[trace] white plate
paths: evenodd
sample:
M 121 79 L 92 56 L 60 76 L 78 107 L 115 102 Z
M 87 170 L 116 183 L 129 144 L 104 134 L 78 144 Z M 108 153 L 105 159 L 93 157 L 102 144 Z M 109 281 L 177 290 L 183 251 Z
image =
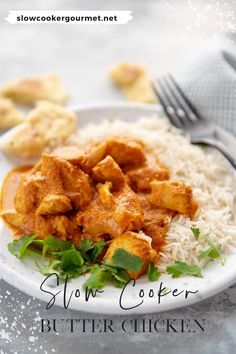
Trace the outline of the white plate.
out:
M 177 279 L 172 279 L 169 275 L 162 276 L 158 282 L 151 283 L 147 281 L 145 277 L 137 281 L 134 287 L 132 282 L 125 288 L 122 295 L 122 289 L 118 289 L 111 286 L 105 287 L 104 292 L 86 302 L 84 291 L 81 290 L 85 277 L 78 278 L 69 282 L 66 293 L 68 301 L 71 290 L 80 289 L 80 297 L 75 297 L 75 290 L 68 308 L 82 311 L 98 313 L 111 314 L 152 313 L 177 308 L 198 302 L 219 292 L 236 282 L 236 253 L 227 257 L 226 264 L 223 266 L 217 262 L 210 264 L 203 272 L 205 278 L 197 278 L 185 276 Z M 35 297 L 48 303 L 51 298 L 51 295 L 40 290 L 40 285 L 45 278 L 38 271 L 36 267 L 31 260 L 20 261 L 9 253 L 7 249 L 7 245 L 11 240 L 10 231 L 1 223 L 0 228 L 1 237 L 0 240 L 0 275 L 5 281 L 31 296 Z M 79 126 L 83 126 L 88 122 L 99 122 L 101 119 L 115 117 L 126 120 L 134 120 L 141 116 L 149 116 L 161 111 L 159 106 L 128 104 L 110 104 L 109 105 L 81 106 L 75 110 L 79 117 Z M 8 171 L 20 161 L 7 159 L 0 151 L 0 184 Z M 161 282 L 168 290 L 178 289 L 178 293 L 183 290 L 198 291 L 196 294 L 190 294 L 186 300 L 185 296 L 185 292 L 175 297 L 171 294 L 161 297 L 160 304 L 158 300 L 158 293 Z M 47 286 L 45 290 L 55 293 L 61 290 L 61 293 L 56 296 L 56 305 L 63 306 L 64 285 L 60 283 L 59 287 L 55 287 L 52 281 L 52 286 Z M 6 134 L 0 138 L 0 145 L 5 138 Z M 144 293 L 143 298 L 139 295 Z M 149 298 L 149 294 L 154 296 Z M 233 139 L 231 135 L 229 139 Z M 79 295 L 78 290 L 76 295 Z

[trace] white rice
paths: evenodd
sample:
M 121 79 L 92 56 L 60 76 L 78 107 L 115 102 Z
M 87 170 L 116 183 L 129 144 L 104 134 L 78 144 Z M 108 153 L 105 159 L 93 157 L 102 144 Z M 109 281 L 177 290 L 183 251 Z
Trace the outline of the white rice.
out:
M 236 176 L 229 164 L 216 150 L 192 145 L 187 138 L 181 135 L 180 131 L 172 127 L 166 119 L 154 116 L 150 118 L 141 118 L 135 122 L 126 122 L 118 119 L 114 120 L 105 120 L 99 124 L 88 124 L 77 132 L 76 137 L 77 142 L 84 144 L 92 140 L 102 141 L 112 136 L 129 136 L 142 139 L 154 148 L 160 160 L 170 167 L 172 172 L 171 179 L 181 181 L 193 187 L 194 195 L 200 206 L 198 214 L 193 221 L 187 217 L 183 216 L 176 217 L 171 223 L 167 236 L 167 243 L 160 256 L 160 269 L 164 270 L 168 264 L 172 263 L 176 260 L 180 260 L 191 264 L 205 265 L 206 260 L 200 260 L 198 256 L 201 251 L 207 249 L 209 246 L 206 240 L 206 234 L 213 241 L 221 245 L 222 253 L 231 253 L 236 248 Z M 201 231 L 199 239 L 196 240 L 191 230 L 192 225 L 198 227 Z

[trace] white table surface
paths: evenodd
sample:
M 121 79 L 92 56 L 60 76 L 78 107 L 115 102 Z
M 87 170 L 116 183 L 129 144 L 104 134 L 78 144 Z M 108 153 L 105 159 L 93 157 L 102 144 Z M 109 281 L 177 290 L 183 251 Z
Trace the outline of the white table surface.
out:
M 59 74 L 72 95 L 71 104 L 116 101 L 123 101 L 122 95 L 110 84 L 107 75 L 107 69 L 116 62 L 127 60 L 144 63 L 150 70 L 153 75 L 182 66 L 188 55 L 199 52 L 205 48 L 223 46 L 229 39 L 234 42 L 234 34 L 227 33 L 231 24 L 226 23 L 232 18 L 232 13 L 236 8 L 235 1 L 219 1 L 157 0 L 83 1 L 69 0 L 65 1 L 53 0 L 42 2 L 34 0 L 9 1 L 1 0 L 2 15 L 0 21 L 0 66 L 1 70 L 0 83 L 19 77 L 35 73 L 42 74 L 54 72 Z M 207 328 L 205 333 L 179 333 L 175 334 L 161 333 L 124 334 L 118 329 L 122 317 L 113 317 L 117 330 L 114 334 L 68 333 L 52 334 L 40 333 L 39 318 L 97 318 L 106 318 L 110 316 L 92 315 L 56 308 L 50 311 L 45 310 L 45 304 L 20 292 L 4 282 L 0 280 L 0 354 L 19 353 L 68 353 L 72 354 L 129 353 L 184 353 L 188 354 L 211 353 L 217 354 L 234 352 L 236 341 L 236 287 L 233 287 L 210 299 L 193 306 L 165 313 L 141 316 L 137 318 L 156 319 L 178 318 L 191 319 L 207 319 Z M 62 10 L 117 9 L 133 10 L 134 19 L 128 24 L 120 26 L 65 25 L 11 25 L 4 21 L 7 11 L 16 9 L 58 9 Z M 222 15 L 216 3 L 221 3 Z M 214 11 L 205 7 L 214 5 Z M 208 14 L 214 12 L 213 18 Z

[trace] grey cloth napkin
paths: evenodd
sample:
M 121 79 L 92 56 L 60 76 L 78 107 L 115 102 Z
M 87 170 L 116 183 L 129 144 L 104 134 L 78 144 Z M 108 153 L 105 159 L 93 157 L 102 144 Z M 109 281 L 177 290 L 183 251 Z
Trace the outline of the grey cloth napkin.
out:
M 226 129 L 235 135 L 236 135 L 236 50 L 232 49 L 226 49 L 222 50 L 217 50 L 202 54 L 192 60 L 190 65 L 186 65 L 182 71 L 173 73 L 180 86 L 181 86 L 187 96 L 197 109 L 201 115 L 207 119 L 212 120 Z

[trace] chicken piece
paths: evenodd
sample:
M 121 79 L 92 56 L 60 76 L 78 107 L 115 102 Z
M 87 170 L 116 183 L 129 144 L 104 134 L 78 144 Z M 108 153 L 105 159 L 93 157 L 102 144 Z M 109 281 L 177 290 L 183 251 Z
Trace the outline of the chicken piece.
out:
M 152 238 L 152 248 L 158 252 L 160 252 L 162 248 L 166 241 L 165 238 L 169 228 L 169 224 L 171 220 L 174 216 L 175 212 L 170 210 L 157 207 L 151 205 L 147 199 L 148 195 L 149 194 L 138 194 L 141 202 L 142 209 L 144 213 L 144 221 L 142 229 L 145 234 Z
M 52 225 L 48 220 L 41 216 L 35 216 L 35 214 L 21 214 L 17 213 L 14 209 L 10 210 L 6 210 L 1 213 L 1 216 L 4 221 L 14 233 L 17 238 L 21 237 L 24 235 L 37 234 L 41 238 L 48 236 L 53 234 L 53 229 Z
M 65 160 L 71 163 L 80 167 L 85 173 L 90 173 L 93 167 L 97 165 L 106 155 L 106 143 L 100 143 L 98 144 L 92 144 L 85 147 L 77 146 L 67 146 L 56 148 L 52 153 L 52 155 Z
M 35 173 L 31 172 L 23 176 L 15 196 L 15 208 L 20 213 L 30 213 L 35 212 L 43 215 L 60 213 L 70 211 L 72 207 L 76 209 L 85 207 L 91 200 L 93 196 L 93 191 L 90 185 L 89 178 L 79 167 L 73 165 L 66 161 L 44 153 L 39 166 L 40 170 Z
M 65 194 L 70 200 L 74 209 L 81 209 L 87 206 L 91 201 L 93 197 L 93 190 L 90 184 L 89 177 L 87 174 L 82 171 L 79 167 L 75 166 L 64 160 L 59 159 L 55 159 L 57 162 L 60 171 L 60 175 L 62 179 Z
M 24 114 L 15 107 L 11 100 L 3 97 L 0 97 L 0 130 L 3 130 L 11 128 L 23 122 L 24 118 Z
M 52 158 L 45 154 L 42 157 L 40 164 L 29 172 L 29 173 L 22 175 L 22 178 L 16 193 L 14 204 L 17 212 L 25 214 L 35 212 L 38 207 L 47 194 L 64 195 L 63 181 L 60 176 L 60 172 L 59 168 Z
M 146 160 L 143 165 L 139 166 L 135 168 L 129 169 L 129 167 L 126 169 L 127 173 L 126 173 L 129 179 L 134 190 L 141 191 L 149 191 L 151 190 L 150 186 L 150 182 L 155 179 L 158 180 L 167 180 L 170 176 L 170 172 L 168 168 L 164 164 L 160 162 L 155 153 L 155 152 L 150 149 L 146 148 L 145 150 Z
M 149 201 L 152 205 L 173 210 L 185 215 L 189 216 L 191 218 L 193 217 L 198 208 L 197 204 L 194 200 L 191 186 L 187 186 L 181 182 L 169 181 L 165 181 L 161 182 L 155 180 L 150 183 L 152 191 L 149 197 Z
M 108 155 L 110 155 L 117 164 L 122 167 L 128 165 L 139 165 L 145 161 L 145 156 L 143 152 L 143 143 L 139 141 L 135 140 L 131 140 L 127 138 L 114 137 L 104 142 L 97 144 L 93 144 L 90 146 L 85 148 L 84 155 L 77 156 L 77 162 L 75 157 L 75 155 L 73 159 L 74 163 L 78 163 L 83 170 L 83 167 L 88 169 L 89 171 Z
M 112 80 L 116 85 L 120 87 L 124 95 L 128 100 L 136 102 L 155 103 L 157 102 L 157 99 L 151 84 L 151 79 L 150 81 L 149 75 L 146 69 L 140 65 L 128 63 L 122 63 L 113 68 L 112 68 L 110 72 L 110 76 Z
M 47 154 L 43 154 L 42 157 L 41 167 L 41 171 L 42 175 L 46 177 L 46 182 L 44 185 L 45 191 L 42 191 L 44 197 L 48 194 L 64 195 L 69 199 L 73 208 L 78 209 L 84 208 L 92 199 L 93 195 L 93 191 L 90 185 L 89 179 L 88 175 L 83 172 L 79 167 L 73 165 L 67 161 Z
M 114 203 L 113 196 L 110 190 L 112 189 L 112 183 L 110 182 L 105 182 L 104 184 L 99 183 L 96 187 L 98 192 L 98 198 L 100 203 L 106 208 L 110 208 L 112 207 Z
M 53 102 L 59 104 L 63 104 L 68 98 L 68 93 L 62 85 L 58 77 L 58 76 L 52 74 L 45 76 L 35 76 L 24 78 L 11 83 L 7 84 L 0 89 L 1 94 L 5 97 L 11 98 L 13 100 L 19 103 L 31 105 L 41 100 L 45 100 Z
M 35 109 L 31 111 L 23 123 L 19 126 L 17 130 L 12 132 L 4 143 L 3 146 L 4 151 L 10 154 L 25 158 L 31 158 L 40 156 L 45 149 L 52 149 L 65 142 L 70 135 L 75 131 L 75 126 L 76 116 L 68 110 L 55 104 L 47 102 L 39 102 Z
M 96 166 L 107 154 L 107 143 L 105 142 L 97 144 L 91 146 L 86 149 L 86 158 L 81 163 L 81 168 L 85 170 L 85 172 L 88 171 L 90 172 L 92 168 Z
M 143 214 L 141 206 L 140 201 L 136 193 L 126 184 L 123 188 L 116 192 L 114 192 L 115 202 L 115 209 L 113 213 L 114 219 L 118 224 L 122 227 L 123 231 L 135 230 L 139 230 L 143 223 Z
M 40 201 L 39 186 L 44 183 L 45 179 L 45 178 L 40 172 L 36 172 L 36 174 L 32 174 L 31 171 L 30 172 L 23 174 L 22 175 L 18 188 L 17 188 L 14 200 L 14 206 L 17 212 L 24 214 L 31 213 L 35 211 Z
M 127 138 L 113 138 L 101 143 L 92 144 L 89 146 L 83 147 L 73 146 L 69 146 L 55 149 L 52 154 L 68 161 L 76 165 L 80 166 L 81 169 L 87 173 L 90 173 L 91 171 L 98 163 L 109 155 L 119 166 L 123 167 L 127 165 L 132 166 L 136 166 L 142 164 L 146 159 L 145 155 L 143 151 L 144 146 L 142 142 L 134 140 L 133 141 Z
M 82 228 L 84 234 L 88 234 L 93 241 L 97 241 L 98 237 L 104 234 L 107 234 L 113 237 L 120 235 L 123 231 L 121 227 L 115 221 L 112 212 L 100 203 L 96 197 L 95 199 L 86 210 L 78 213 L 77 218 L 78 225 Z
M 125 176 L 119 166 L 113 159 L 112 157 L 108 155 L 101 161 L 92 169 L 94 175 L 96 179 L 103 182 L 108 181 L 112 182 L 112 184 L 115 188 L 119 188 L 120 186 L 124 185 L 125 181 Z
M 69 239 L 72 237 L 79 236 L 80 232 L 79 228 L 74 220 L 67 217 L 63 215 L 55 215 L 45 216 L 33 214 L 21 214 L 17 213 L 14 209 L 10 210 L 6 210 L 0 213 L 3 220 L 14 233 L 15 237 L 19 238 L 25 235 L 36 234 L 42 239 L 50 235 L 60 238 L 64 240 Z
M 35 215 L 49 215 L 68 212 L 68 211 L 72 210 L 72 206 L 70 201 L 69 198 L 64 195 L 47 194 L 41 202 L 35 213 L 37 214 Z
M 144 147 L 142 142 L 133 140 L 133 141 L 127 138 L 113 138 L 106 141 L 106 155 L 110 155 L 115 161 L 119 166 L 123 167 L 127 165 L 139 165 L 143 163 L 146 159 L 143 149 Z
M 80 235 L 81 233 L 78 226 L 76 222 L 76 218 L 70 218 L 64 215 L 56 215 L 54 216 L 49 216 L 49 219 L 51 223 L 53 228 L 53 232 L 52 235 L 54 235 L 65 240 L 69 239 L 75 236 L 76 235 Z
M 43 182 L 45 182 L 40 185 L 39 184 L 41 195 L 42 193 L 42 199 L 48 194 L 62 195 L 65 194 L 64 189 L 63 180 L 61 174 L 61 170 L 60 168 L 62 163 L 66 163 L 68 162 L 52 157 L 51 155 L 44 153 L 41 158 L 40 173 L 44 179 Z
M 65 160 L 75 165 L 76 165 L 80 166 L 87 158 L 87 156 L 85 151 L 86 150 L 81 147 L 76 145 L 71 145 L 73 146 L 68 146 L 58 147 L 53 150 L 50 154 L 50 155 L 60 159 Z
M 128 230 L 139 230 L 142 226 L 143 220 L 143 216 L 140 203 L 138 197 L 127 184 L 123 188 L 113 192 L 111 197 L 106 190 L 104 193 L 104 187 L 107 189 L 108 185 L 103 186 L 98 187 L 98 193 L 88 207 L 84 211 L 77 213 L 77 218 L 78 224 L 82 227 L 85 234 L 89 234 L 92 238 L 96 238 L 100 235 L 107 234 L 112 237 L 116 237 Z
M 146 273 L 149 263 L 155 263 L 157 259 L 157 254 L 155 250 L 153 250 L 149 242 L 138 234 L 130 231 L 129 231 L 116 238 L 111 242 L 109 247 L 105 255 L 104 259 L 110 261 L 114 254 L 118 249 L 122 249 L 131 254 L 131 255 L 135 255 L 141 258 L 143 262 L 141 269 L 137 272 L 131 271 L 127 271 L 133 279 L 137 279 L 140 275 Z

